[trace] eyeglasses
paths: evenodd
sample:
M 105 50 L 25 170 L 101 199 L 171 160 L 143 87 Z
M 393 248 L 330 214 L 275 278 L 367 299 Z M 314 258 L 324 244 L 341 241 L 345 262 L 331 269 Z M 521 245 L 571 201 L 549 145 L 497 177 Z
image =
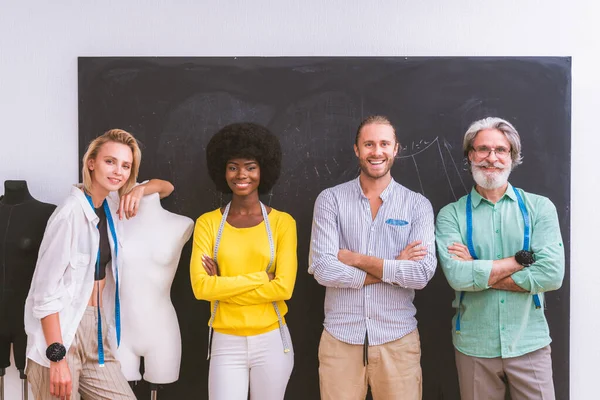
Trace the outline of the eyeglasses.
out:
M 497 157 L 502 159 L 508 157 L 510 154 L 510 149 L 503 147 L 490 148 L 486 146 L 481 146 L 472 149 L 474 150 L 479 158 L 486 158 L 490 156 L 493 151 Z

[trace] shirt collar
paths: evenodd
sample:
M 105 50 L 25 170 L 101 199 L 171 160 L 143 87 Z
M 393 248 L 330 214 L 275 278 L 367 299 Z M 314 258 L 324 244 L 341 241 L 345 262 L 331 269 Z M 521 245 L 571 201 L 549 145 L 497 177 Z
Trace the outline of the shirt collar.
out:
M 78 199 L 81 205 L 85 215 L 87 217 L 88 221 L 93 222 L 98 219 L 98 217 L 86 197 L 84 193 L 81 189 L 83 187 L 80 183 L 72 186 L 70 194 Z
M 382 192 L 379 197 L 381 198 L 381 200 L 385 202 L 387 199 L 393 192 L 396 183 L 393 177 L 392 177 L 388 185 Z M 355 179 L 356 185 L 361 196 L 366 197 L 360 184 L 360 175 Z
M 476 190 L 474 185 L 471 191 L 471 197 L 472 205 L 475 209 L 484 199 Z M 506 197 L 512 200 L 513 201 L 517 201 L 517 198 L 512 185 L 508 182 L 507 188 L 504 194 L 501 198 L 500 201 Z

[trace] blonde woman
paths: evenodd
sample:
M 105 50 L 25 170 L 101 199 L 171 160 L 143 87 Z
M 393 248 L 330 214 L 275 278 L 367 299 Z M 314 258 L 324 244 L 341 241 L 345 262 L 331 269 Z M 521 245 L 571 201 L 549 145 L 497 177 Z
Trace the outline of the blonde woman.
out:
M 142 195 L 158 192 L 161 197 L 169 195 L 174 188 L 166 181 L 152 180 L 145 184 L 135 186 L 141 159 L 141 153 L 135 138 L 124 130 L 113 128 L 91 142 L 83 158 L 83 184 L 74 186 L 66 200 L 56 209 L 48 222 L 40 248 L 38 259 L 25 307 L 25 328 L 28 336 L 27 349 L 27 375 L 37 400 L 59 398 L 68 400 L 78 392 L 88 399 L 136 399 L 113 355 L 114 346 L 120 339 L 119 299 L 118 295 L 119 275 L 120 219 L 134 217 Z M 118 192 L 120 198 L 116 215 L 112 213 L 108 203 L 115 198 L 110 192 Z

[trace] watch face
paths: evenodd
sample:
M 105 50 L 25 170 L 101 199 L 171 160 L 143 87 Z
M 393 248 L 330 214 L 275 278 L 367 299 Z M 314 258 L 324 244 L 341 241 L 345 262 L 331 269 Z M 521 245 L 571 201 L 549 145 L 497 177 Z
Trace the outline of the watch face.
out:
M 66 353 L 66 348 L 62 344 L 57 342 L 52 344 L 48 347 L 46 351 L 46 355 L 49 360 L 53 362 L 57 362 L 62 360 L 65 357 Z
M 535 260 L 533 256 L 533 253 L 529 251 L 521 250 L 515 254 L 515 260 L 520 264 L 526 267 L 529 266 L 535 262 Z

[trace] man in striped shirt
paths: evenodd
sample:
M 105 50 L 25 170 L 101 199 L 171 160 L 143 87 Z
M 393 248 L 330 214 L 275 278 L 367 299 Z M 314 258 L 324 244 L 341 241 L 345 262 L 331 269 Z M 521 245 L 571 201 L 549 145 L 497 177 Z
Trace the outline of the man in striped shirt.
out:
M 419 337 L 413 302 L 415 289 L 422 289 L 433 276 L 436 266 L 433 211 L 430 202 L 423 196 L 407 189 L 393 180 L 390 170 L 399 147 L 394 127 L 386 117 L 372 116 L 365 119 L 358 128 L 354 148 L 361 170 L 359 178 L 323 191 L 316 200 L 312 228 L 309 271 L 321 285 L 326 287 L 324 328 L 319 348 L 319 368 L 321 399 L 339 400 L 364 399 L 369 385 L 374 399 L 420 399 L 422 392 Z
M 462 400 L 488 399 L 503 400 L 508 388 L 512 399 L 554 399 L 549 329 L 543 310 L 544 292 L 557 289 L 561 286 L 564 274 L 564 251 L 556 208 L 548 198 L 516 189 L 507 181 L 512 169 L 521 163 L 521 144 L 519 134 L 509 122 L 499 118 L 486 118 L 475 122 L 468 128 L 463 141 L 463 149 L 476 184 L 469 194 L 443 208 L 438 214 L 436 237 L 441 266 L 456 295 L 453 305 L 457 310 L 453 323 L 453 340 Z

